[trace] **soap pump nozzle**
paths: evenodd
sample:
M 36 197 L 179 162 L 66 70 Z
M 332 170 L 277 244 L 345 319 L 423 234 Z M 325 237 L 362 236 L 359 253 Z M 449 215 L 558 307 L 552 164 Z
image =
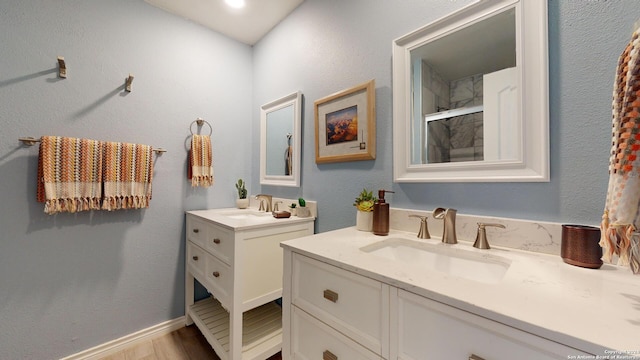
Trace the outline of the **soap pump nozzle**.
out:
M 385 203 L 385 193 L 394 193 L 394 191 L 384 190 L 382 189 L 378 191 L 378 202 L 381 203 Z

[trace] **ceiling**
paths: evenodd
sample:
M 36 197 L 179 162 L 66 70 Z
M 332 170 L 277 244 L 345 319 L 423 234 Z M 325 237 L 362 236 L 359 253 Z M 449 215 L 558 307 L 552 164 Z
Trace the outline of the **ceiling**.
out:
M 253 45 L 305 0 L 246 0 L 246 6 L 240 10 L 229 7 L 223 0 L 144 0 L 150 4 L 173 14 L 186 18 L 243 43 Z

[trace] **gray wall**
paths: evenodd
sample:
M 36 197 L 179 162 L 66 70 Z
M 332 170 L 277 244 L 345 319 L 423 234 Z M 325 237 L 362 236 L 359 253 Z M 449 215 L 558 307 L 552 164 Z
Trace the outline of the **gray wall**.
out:
M 355 216 L 352 201 L 362 188 L 395 190 L 387 198 L 394 207 L 430 210 L 439 206 L 457 208 L 460 213 L 488 215 L 569 223 L 599 224 L 608 181 L 608 159 L 611 131 L 611 96 L 617 58 L 630 38 L 633 24 L 640 16 L 637 0 L 598 1 L 582 0 L 549 1 L 550 130 L 551 154 L 551 181 L 547 183 L 486 183 L 394 184 L 392 174 L 391 44 L 393 40 L 470 2 L 466 1 L 306 0 L 296 11 L 258 43 L 254 50 L 254 121 L 257 117 L 257 106 L 297 89 L 305 94 L 302 190 L 262 188 L 283 196 L 301 195 L 318 201 L 319 215 L 317 230 L 321 232 L 355 224 Z M 315 163 L 314 144 L 314 101 L 335 92 L 372 79 L 376 80 L 377 130 L 377 160 L 319 165 Z
M 251 176 L 251 148 L 238 145 L 238 140 L 252 141 L 250 132 L 238 130 L 251 127 L 252 48 L 150 6 L 142 1 L 118 0 L 87 1 L 83 0 L 0 0 L 0 248 L 0 359 L 56 359 L 183 315 L 184 311 L 184 210 L 234 206 L 236 178 Z M 151 207 L 145 210 L 44 215 L 43 206 L 35 201 L 37 147 L 22 147 L 17 137 L 43 135 L 75 136 L 104 140 L 141 143 L 166 148 L 168 152 L 156 158 Z M 201 116 L 212 123 L 216 184 L 210 189 L 192 189 L 186 178 L 186 149 L 190 122 Z M 58 80 L 56 56 L 66 58 L 68 79 Z M 127 74 L 134 73 L 133 92 L 127 94 L 122 91 Z
M 288 197 L 302 196 L 319 202 L 318 232 L 355 224 L 352 201 L 362 188 L 395 190 L 388 197 L 392 206 L 430 210 L 437 206 L 456 207 L 462 213 L 581 223 L 598 223 L 607 186 L 607 164 L 610 140 L 611 98 L 615 64 L 640 13 L 635 0 L 598 1 L 582 0 L 549 1 L 551 141 L 551 183 L 523 184 L 392 184 L 391 40 L 465 5 L 471 1 L 308 0 L 252 49 L 149 6 L 140 0 L 56 0 L 0 0 L 0 215 L 0 359 L 50 359 L 68 355 L 183 314 L 184 210 L 233 206 L 236 178 L 248 179 L 250 195 L 261 191 Z M 144 143 L 167 148 L 168 152 L 157 159 L 152 206 L 144 211 L 101 212 L 47 216 L 35 199 L 37 148 L 21 147 L 16 138 L 48 134 Z M 313 101 L 374 78 L 376 83 L 378 145 L 376 161 L 315 165 Z M 303 164 L 301 189 L 259 186 L 259 106 L 297 90 L 304 92 Z M 185 178 L 186 145 L 191 121 L 200 116 L 213 122 L 216 183 L 212 189 L 191 189 Z M 70 71 L 68 80 L 55 79 L 55 57 L 65 56 Z M 132 94 L 123 94 L 122 85 L 129 72 L 135 75 Z

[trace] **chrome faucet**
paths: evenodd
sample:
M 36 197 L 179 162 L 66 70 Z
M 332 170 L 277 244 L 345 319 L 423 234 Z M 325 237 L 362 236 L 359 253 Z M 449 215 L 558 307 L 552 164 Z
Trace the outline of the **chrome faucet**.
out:
M 256 198 L 259 202 L 259 211 L 271 212 L 272 210 L 272 195 L 260 194 L 255 196 L 255 200 Z
M 281 204 L 284 202 L 282 201 L 276 201 L 273 205 L 273 210 L 274 212 L 279 211 L 279 204 Z
M 428 217 L 427 216 L 423 216 L 413 214 L 408 216 L 418 218 L 421 220 L 419 231 L 417 235 L 418 239 L 429 239 L 431 238 L 428 230 L 428 225 L 427 221 Z
M 444 221 L 442 240 L 443 243 L 452 244 L 456 244 L 457 240 L 455 224 L 457 209 L 452 209 L 436 208 L 433 212 L 432 216 L 436 219 L 443 219 Z

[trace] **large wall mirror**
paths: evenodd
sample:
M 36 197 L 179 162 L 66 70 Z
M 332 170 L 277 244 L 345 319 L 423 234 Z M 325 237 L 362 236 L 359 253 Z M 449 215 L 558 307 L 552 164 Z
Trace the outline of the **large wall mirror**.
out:
M 301 127 L 301 92 L 296 92 L 261 106 L 261 140 L 260 163 L 260 183 L 266 185 L 300 187 Z
M 399 182 L 434 182 L 549 181 L 548 126 L 548 66 L 547 1 L 501 0 L 478 1 L 395 40 L 393 44 L 393 101 L 394 181 Z

